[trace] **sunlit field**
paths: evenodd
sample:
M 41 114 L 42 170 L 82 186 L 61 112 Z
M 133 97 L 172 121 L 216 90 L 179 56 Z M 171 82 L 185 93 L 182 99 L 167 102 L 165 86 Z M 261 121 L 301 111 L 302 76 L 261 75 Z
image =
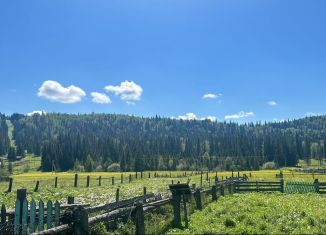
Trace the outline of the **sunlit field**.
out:
M 167 171 L 162 172 L 143 172 L 143 179 L 140 179 L 140 172 L 137 179 L 134 172 L 130 173 L 111 173 L 106 172 L 86 173 L 78 173 L 78 187 L 74 188 L 74 172 L 64 173 L 44 173 L 38 172 L 14 175 L 13 191 L 10 193 L 5 193 L 8 188 L 8 182 L 0 182 L 0 204 L 4 203 L 10 207 L 13 207 L 16 195 L 16 190 L 22 188 L 26 188 L 28 192 L 28 198 L 47 200 L 47 199 L 56 200 L 62 202 L 66 202 L 68 196 L 74 196 L 77 203 L 87 203 L 94 205 L 114 201 L 117 188 L 120 187 L 120 199 L 128 198 L 143 194 L 143 188 L 146 187 L 148 193 L 163 194 L 168 194 L 168 184 L 179 182 L 186 183 L 190 178 L 190 184 L 200 185 L 201 175 L 194 175 L 195 172 L 186 172 L 187 176 L 182 176 L 186 173 L 183 171 L 175 171 L 171 172 Z M 250 181 L 279 181 L 280 179 L 277 175 L 281 172 L 278 170 L 263 170 L 261 171 L 251 171 L 240 172 L 240 176 L 247 175 Z M 326 182 L 326 175 L 297 173 L 287 169 L 282 171 L 285 181 L 312 182 L 317 178 L 321 182 Z M 214 183 L 216 172 L 210 172 L 208 176 L 211 182 L 207 181 L 207 174 L 203 172 L 203 187 L 208 187 Z M 217 172 L 218 179 L 221 180 L 232 176 L 232 172 Z M 38 179 L 40 183 L 38 192 L 33 192 Z M 87 176 L 90 176 L 90 188 L 86 187 Z M 54 187 L 55 177 L 58 177 L 58 188 Z M 102 176 L 101 185 L 100 187 L 98 178 Z M 160 176 L 154 179 L 154 173 L 156 173 Z M 132 175 L 132 180 L 129 184 L 129 175 Z M 238 172 L 233 172 L 235 177 L 238 175 Z M 121 183 L 121 174 L 123 175 L 123 183 Z M 112 185 L 112 177 L 114 177 L 114 185 Z

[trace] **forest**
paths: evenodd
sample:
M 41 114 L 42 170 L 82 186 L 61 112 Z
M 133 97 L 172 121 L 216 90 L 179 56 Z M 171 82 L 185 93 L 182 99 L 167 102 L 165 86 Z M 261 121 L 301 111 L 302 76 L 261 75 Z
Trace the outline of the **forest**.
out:
M 13 137 L 16 144 L 17 155 L 22 155 L 27 152 L 42 156 L 42 171 L 51 171 L 53 167 L 61 171 L 76 169 L 82 169 L 86 171 L 104 171 L 112 164 L 120 165 L 120 171 L 167 170 L 258 170 L 265 162 L 273 162 L 279 167 L 296 165 L 299 159 L 306 159 L 308 162 L 310 158 L 325 159 L 324 143 L 326 139 L 326 116 L 310 117 L 282 122 L 237 124 L 232 122 L 217 122 L 193 120 L 189 121 L 158 117 L 149 118 L 111 114 L 70 114 L 48 113 L 48 114 L 28 116 L 16 114 L 7 117 L 0 115 L 0 155 L 7 154 L 10 148 L 6 119 L 10 120 L 14 127 Z

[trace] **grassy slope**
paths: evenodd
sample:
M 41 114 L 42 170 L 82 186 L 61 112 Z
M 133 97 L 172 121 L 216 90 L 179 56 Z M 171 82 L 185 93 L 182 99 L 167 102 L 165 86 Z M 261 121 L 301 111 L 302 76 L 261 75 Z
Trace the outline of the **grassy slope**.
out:
M 169 234 L 267 234 L 326 234 L 326 215 L 324 212 L 326 209 L 326 198 L 316 194 L 297 194 L 289 195 L 277 193 L 271 194 L 254 193 L 250 194 L 236 194 L 233 196 L 221 197 L 218 201 L 209 205 L 202 212 L 197 212 L 191 216 L 189 229 L 185 230 L 171 230 Z

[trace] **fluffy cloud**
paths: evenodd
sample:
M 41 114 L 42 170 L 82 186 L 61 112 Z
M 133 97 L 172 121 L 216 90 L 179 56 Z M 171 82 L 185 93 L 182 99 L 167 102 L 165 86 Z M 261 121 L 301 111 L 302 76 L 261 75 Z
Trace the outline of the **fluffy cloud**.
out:
M 305 117 L 309 117 L 318 116 L 322 116 L 323 114 L 322 113 L 308 112 L 305 114 Z
M 203 120 L 211 120 L 209 121 L 213 122 L 217 121 L 217 118 L 214 116 L 208 116 L 200 119 Z
M 250 117 L 254 116 L 254 113 L 252 112 L 247 112 L 241 111 L 237 114 L 227 115 L 226 114 L 225 119 L 238 119 L 243 118 Z
M 143 90 L 141 86 L 132 81 L 125 81 L 120 84 L 121 85 L 115 86 L 109 85 L 104 88 L 107 92 L 113 92 L 115 95 L 120 96 L 121 99 L 125 101 L 129 104 L 131 104 L 135 101 L 137 101 L 141 99 L 141 97 Z
M 199 118 L 195 115 L 197 114 L 191 113 L 187 113 L 184 115 L 178 116 L 178 118 L 176 119 L 189 121 L 192 120 L 209 120 L 213 122 L 217 121 L 217 118 L 214 116 L 209 116 L 201 118 Z
M 277 106 L 278 105 L 277 102 L 274 101 L 270 101 L 266 103 L 270 106 Z
M 179 116 L 178 115 L 178 119 L 183 120 L 197 120 L 197 116 L 193 113 L 187 113 L 187 114 Z
M 47 113 L 43 110 L 37 110 L 27 113 L 27 116 L 32 116 L 36 114 L 40 115 L 44 115 Z
M 48 80 L 48 81 L 43 82 L 42 86 L 39 89 L 38 95 L 39 97 L 43 97 L 51 101 L 56 102 L 68 104 L 76 103 L 81 101 L 84 96 L 86 96 L 86 93 L 80 88 L 73 85 L 66 87 L 64 87 L 59 83 L 55 81 Z
M 207 93 L 208 94 L 204 94 L 202 98 L 205 99 L 216 99 L 222 96 L 223 95 L 219 94 Z
M 94 92 L 91 93 L 92 99 L 92 100 L 94 103 L 103 104 L 108 104 L 112 103 L 111 98 L 106 95 L 102 93 Z

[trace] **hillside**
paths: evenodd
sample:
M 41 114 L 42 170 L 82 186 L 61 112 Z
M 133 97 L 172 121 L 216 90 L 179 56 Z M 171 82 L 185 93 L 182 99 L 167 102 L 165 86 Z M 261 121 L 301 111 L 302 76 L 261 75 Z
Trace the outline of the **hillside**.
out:
M 53 114 L 27 116 L 15 114 L 9 118 L 14 126 L 13 137 L 17 146 L 17 150 L 26 150 L 30 153 L 42 156 L 42 169 L 49 172 L 52 168 L 52 160 L 58 170 L 68 170 L 81 165 L 87 170 L 102 169 L 113 163 L 119 163 L 122 171 L 137 170 L 174 170 L 211 169 L 220 168 L 228 170 L 237 169 L 258 169 L 264 162 L 273 161 L 280 166 L 295 166 L 299 159 L 304 159 L 313 154 L 315 158 L 325 158 L 324 143 L 326 136 L 326 116 L 313 117 L 279 123 L 249 124 L 241 125 L 234 123 L 203 121 L 184 121 L 157 117 L 153 118 L 145 118 L 120 115 L 102 114 L 74 115 L 51 113 Z M 5 152 L 6 148 L 1 148 L 1 152 Z

